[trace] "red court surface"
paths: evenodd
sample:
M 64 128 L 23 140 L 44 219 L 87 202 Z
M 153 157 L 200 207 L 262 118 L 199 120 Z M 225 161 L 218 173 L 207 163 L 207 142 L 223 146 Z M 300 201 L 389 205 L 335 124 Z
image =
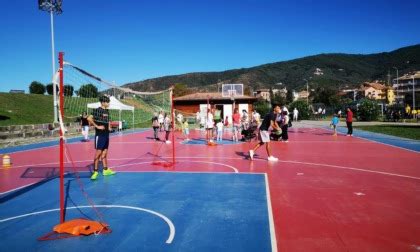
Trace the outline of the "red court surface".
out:
M 358 138 L 341 135 L 334 137 L 329 130 L 315 128 L 291 128 L 288 142 L 271 142 L 273 154 L 279 158 L 279 162 L 268 162 L 264 146 L 256 151 L 255 161 L 248 160 L 248 151 L 256 142 L 212 146 L 184 144 L 180 133 L 176 132 L 176 166 L 165 166 L 165 161 L 171 161 L 171 151 L 172 145 L 152 140 L 153 131 L 113 136 L 111 140 L 109 159 L 110 166 L 119 172 L 141 172 L 154 171 L 177 172 L 227 172 L 266 173 L 268 177 L 271 205 L 273 214 L 277 248 L 280 251 L 420 251 L 420 153 L 411 151 Z M 40 149 L 11 153 L 13 164 L 12 168 L 1 168 L 0 173 L 0 190 L 2 194 L 42 180 L 40 176 L 21 176 L 28 173 L 28 167 L 33 172 L 44 167 L 58 167 L 58 147 L 47 147 Z M 91 164 L 94 151 L 92 142 L 84 143 L 80 142 L 66 145 L 76 167 L 85 172 Z M 205 136 L 202 132 L 193 130 L 190 137 L 196 140 Z M 229 139 L 229 134 L 225 133 L 225 139 Z

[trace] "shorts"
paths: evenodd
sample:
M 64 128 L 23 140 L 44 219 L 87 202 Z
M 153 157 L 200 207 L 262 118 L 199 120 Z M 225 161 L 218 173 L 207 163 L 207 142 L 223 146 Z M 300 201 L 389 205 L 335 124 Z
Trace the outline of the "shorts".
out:
M 108 149 L 109 145 L 109 135 L 105 136 L 101 135 L 96 135 L 95 138 L 95 149 L 98 150 L 103 150 Z
M 260 130 L 258 136 L 259 141 L 265 143 L 271 142 L 270 141 L 270 135 L 268 131 Z

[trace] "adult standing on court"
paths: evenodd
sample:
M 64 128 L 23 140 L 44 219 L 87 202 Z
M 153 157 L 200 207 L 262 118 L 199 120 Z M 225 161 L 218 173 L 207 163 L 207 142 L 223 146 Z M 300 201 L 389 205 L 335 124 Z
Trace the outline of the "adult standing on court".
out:
M 238 140 L 238 135 L 241 125 L 240 119 L 241 117 L 238 108 L 235 108 L 234 110 L 234 114 L 232 116 L 233 128 L 232 126 L 233 132 L 232 141 L 237 142 Z
M 152 118 L 152 126 L 154 133 L 154 140 L 159 140 L 158 133 L 160 125 L 158 117 L 158 114 L 156 113 L 155 112 Z
M 159 116 L 158 114 L 158 119 L 160 131 L 164 130 L 163 129 L 164 117 L 163 111 L 160 111 Z
M 206 139 L 210 142 L 213 142 L 213 132 L 214 124 L 213 115 L 211 109 L 208 109 L 207 116 L 206 125 L 207 135 L 208 139 Z
M 80 123 L 81 125 L 82 130 L 82 134 L 84 138 L 82 141 L 87 142 L 89 141 L 89 124 L 88 117 L 86 112 L 83 112 Z
M 276 118 L 279 113 L 281 113 L 281 110 L 279 105 L 273 105 L 273 109 L 270 113 L 266 114 L 260 127 L 258 136 L 260 142 L 257 144 L 255 146 L 252 150 L 249 150 L 249 155 L 251 160 L 253 160 L 253 157 L 256 150 L 263 145 L 266 144 L 266 149 L 268 157 L 268 161 L 278 161 L 278 158 L 275 157 L 271 155 L 270 146 L 270 138 L 269 131 L 268 131 L 270 127 L 274 129 L 275 130 L 279 130 L 279 126 L 276 122 Z
M 348 136 L 352 136 L 353 132 L 352 121 L 353 123 L 353 113 L 349 107 L 347 109 L 346 122 L 348 130 L 347 135 Z
M 103 95 L 99 99 L 101 107 L 93 110 L 93 115 L 89 116 L 88 119 L 89 123 L 95 127 L 95 148 L 96 150 L 94 160 L 94 171 L 91 176 L 91 180 L 96 180 L 98 175 L 98 169 L 99 159 L 103 160 L 102 161 L 103 167 L 103 176 L 114 175 L 116 172 L 109 168 L 107 158 L 109 143 L 109 133 L 111 130 L 109 110 L 108 110 L 110 99 L 108 96 Z
M 293 113 L 293 121 L 297 121 L 298 119 L 298 113 L 299 113 L 297 109 L 298 108 L 294 108 Z

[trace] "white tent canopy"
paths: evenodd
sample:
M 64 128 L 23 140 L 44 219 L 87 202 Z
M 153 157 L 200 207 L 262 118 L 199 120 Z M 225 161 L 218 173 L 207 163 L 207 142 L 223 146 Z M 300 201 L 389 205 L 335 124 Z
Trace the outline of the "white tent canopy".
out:
M 133 117 L 133 130 L 134 128 L 134 108 L 135 107 L 124 104 L 117 99 L 113 96 L 111 96 L 110 99 L 110 101 L 108 109 L 113 110 L 118 110 L 119 112 L 119 120 L 121 123 L 121 111 L 123 110 L 127 110 L 132 111 Z M 95 103 L 91 103 L 87 104 L 87 108 L 95 109 L 100 107 L 101 105 L 100 101 Z

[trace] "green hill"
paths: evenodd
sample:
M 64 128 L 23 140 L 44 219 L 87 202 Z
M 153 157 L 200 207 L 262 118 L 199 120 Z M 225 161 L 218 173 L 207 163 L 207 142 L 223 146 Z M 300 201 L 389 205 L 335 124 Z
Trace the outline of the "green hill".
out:
M 181 83 L 186 84 L 189 88 L 193 88 L 201 90 L 216 90 L 217 86 L 216 82 L 231 83 L 242 83 L 255 89 L 260 88 L 268 88 L 277 83 L 282 83 L 289 89 L 293 89 L 298 90 L 304 87 L 305 83 L 303 79 L 310 79 L 311 85 L 315 87 L 322 85 L 327 85 L 337 87 L 340 85 L 346 85 L 352 87 L 356 86 L 365 81 L 381 80 L 386 82 L 388 73 L 395 79 L 395 69 L 392 68 L 397 66 L 400 75 L 416 70 L 420 70 L 420 44 L 402 48 L 394 51 L 375 54 L 362 55 L 352 54 L 323 54 L 287 61 L 267 64 L 249 68 L 237 69 L 220 72 L 208 72 L 190 73 L 179 75 L 162 77 L 131 83 L 124 85 L 135 90 L 145 91 L 160 90 L 165 89 L 176 83 Z M 323 75 L 314 75 L 316 68 L 322 69 Z
M 18 94 L 0 93 L 0 126 L 13 125 L 37 124 L 42 123 L 48 123 L 52 122 L 53 114 L 53 97 L 48 95 L 30 94 Z
M 28 94 L 20 94 L 0 93 L 0 126 L 51 123 L 53 120 L 53 97 L 50 95 Z M 161 104 L 161 98 L 151 97 L 147 100 L 140 97 L 133 99 L 127 99 L 123 100 L 124 103 L 135 107 L 134 116 L 135 127 L 146 127 L 150 126 L 150 122 L 153 112 L 161 110 L 169 111 L 169 99 L 165 104 Z M 97 102 L 97 98 L 66 97 L 65 108 L 64 106 L 65 114 L 64 122 L 75 122 L 84 110 L 86 112 L 88 103 Z M 131 128 L 133 119 L 131 111 L 121 111 L 121 119 L 126 121 Z M 112 120 L 118 120 L 120 113 L 116 110 L 110 110 Z

